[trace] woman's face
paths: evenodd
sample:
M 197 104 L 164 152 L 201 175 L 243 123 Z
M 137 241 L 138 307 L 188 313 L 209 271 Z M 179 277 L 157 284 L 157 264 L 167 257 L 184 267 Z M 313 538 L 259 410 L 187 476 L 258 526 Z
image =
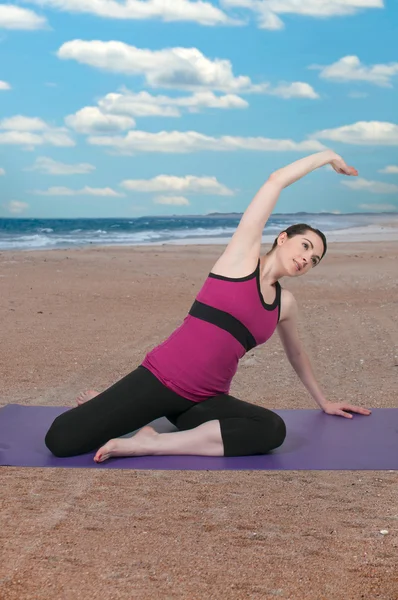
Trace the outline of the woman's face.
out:
M 324 248 L 322 240 L 320 236 L 310 230 L 304 233 L 288 238 L 285 232 L 281 233 L 278 239 L 278 248 L 283 264 L 286 269 L 289 276 L 299 276 L 303 275 L 318 264 L 322 255 Z

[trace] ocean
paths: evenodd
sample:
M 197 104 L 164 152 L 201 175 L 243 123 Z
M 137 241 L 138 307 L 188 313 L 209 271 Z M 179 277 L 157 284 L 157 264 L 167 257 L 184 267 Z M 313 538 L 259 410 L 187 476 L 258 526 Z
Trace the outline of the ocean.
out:
M 228 243 L 241 219 L 242 213 L 214 213 L 206 215 L 175 216 L 156 216 L 133 218 L 83 218 L 61 219 L 11 218 L 0 218 L 0 250 L 7 251 L 82 248 L 92 246 L 129 246 L 175 244 L 199 244 L 210 243 L 215 244 Z M 326 234 L 340 234 L 347 230 L 358 231 L 380 229 L 380 224 L 397 219 L 397 213 L 358 213 L 344 214 L 299 212 L 292 214 L 272 214 L 263 232 L 263 242 L 272 241 L 280 231 L 295 223 L 306 223 L 321 230 Z

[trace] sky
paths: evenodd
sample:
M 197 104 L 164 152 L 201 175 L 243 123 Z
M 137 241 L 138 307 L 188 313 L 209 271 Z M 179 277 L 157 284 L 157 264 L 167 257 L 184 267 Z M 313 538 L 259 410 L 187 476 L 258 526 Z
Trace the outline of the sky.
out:
M 330 148 L 359 170 L 359 177 L 340 176 L 328 166 L 318 169 L 283 191 L 274 212 L 330 212 L 341 213 L 398 211 L 398 2 L 392 0 L 176 0 L 26 0 L 0 4 L 0 218 L 127 218 L 151 215 L 181 215 L 244 211 L 257 191 L 273 171 L 310 154 Z

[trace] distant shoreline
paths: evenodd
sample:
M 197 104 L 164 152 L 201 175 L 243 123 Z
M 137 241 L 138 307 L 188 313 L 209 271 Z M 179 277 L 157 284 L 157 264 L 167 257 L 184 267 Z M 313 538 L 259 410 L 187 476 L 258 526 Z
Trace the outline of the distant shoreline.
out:
M 114 217 L 95 217 L 97 216 L 88 217 L 9 217 L 0 216 L 0 220 L 10 220 L 14 221 L 21 220 L 33 220 L 45 221 L 64 220 L 68 221 L 81 220 L 122 220 L 155 219 L 164 219 L 177 218 L 181 219 L 204 218 L 239 218 L 243 216 L 244 212 L 213 212 L 215 213 L 197 214 L 182 214 L 160 215 L 145 215 L 137 217 L 132 216 Z M 298 212 L 291 212 L 281 213 L 273 212 L 271 216 L 274 217 L 299 216 L 329 216 L 333 217 L 360 216 L 370 216 L 378 218 L 387 218 L 394 217 L 398 222 L 398 211 L 390 212 L 349 212 L 345 213 L 335 212 L 312 212 L 300 211 Z
M 74 245 L 72 246 L 68 245 L 49 248 L 26 248 L 0 249 L 0 255 L 4 253 L 37 252 L 45 253 L 55 251 L 68 251 L 96 249 L 108 250 L 112 249 L 147 248 L 171 247 L 218 246 L 227 246 L 232 237 L 207 237 L 205 238 L 189 238 L 146 243 L 112 244 L 90 243 Z M 394 224 L 386 224 L 378 226 L 371 225 L 364 227 L 356 227 L 339 230 L 330 231 L 326 233 L 328 245 L 336 243 L 386 242 L 398 242 L 398 222 Z M 276 235 L 264 235 L 260 244 L 272 244 Z
M 159 218 L 122 219 L 69 219 L 29 220 L 17 219 L 0 222 L 0 252 L 39 251 L 69 249 L 131 247 L 190 246 L 228 245 L 239 223 L 239 218 L 218 214 L 218 216 L 174 218 L 170 217 Z M 303 222 L 324 232 L 329 243 L 346 242 L 398 241 L 398 213 L 392 213 L 332 215 L 299 212 L 295 214 L 273 215 L 263 230 L 262 244 L 272 244 L 278 233 L 294 223 Z

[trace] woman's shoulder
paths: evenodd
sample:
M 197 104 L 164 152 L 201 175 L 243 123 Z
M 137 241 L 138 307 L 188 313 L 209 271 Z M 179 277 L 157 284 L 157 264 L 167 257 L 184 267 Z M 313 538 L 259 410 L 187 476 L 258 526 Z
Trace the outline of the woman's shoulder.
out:
M 286 302 L 290 304 L 295 304 L 296 302 L 295 298 L 292 292 L 289 290 L 281 286 L 281 298 Z
M 292 292 L 284 288 L 281 288 L 281 306 L 280 321 L 286 320 L 286 319 L 294 317 L 297 315 L 298 308 L 296 300 Z
M 230 278 L 243 278 L 252 274 L 253 274 L 257 267 L 259 262 L 259 255 L 253 252 L 243 256 L 231 252 L 227 249 L 218 259 L 211 270 L 212 274 L 218 275 Z

